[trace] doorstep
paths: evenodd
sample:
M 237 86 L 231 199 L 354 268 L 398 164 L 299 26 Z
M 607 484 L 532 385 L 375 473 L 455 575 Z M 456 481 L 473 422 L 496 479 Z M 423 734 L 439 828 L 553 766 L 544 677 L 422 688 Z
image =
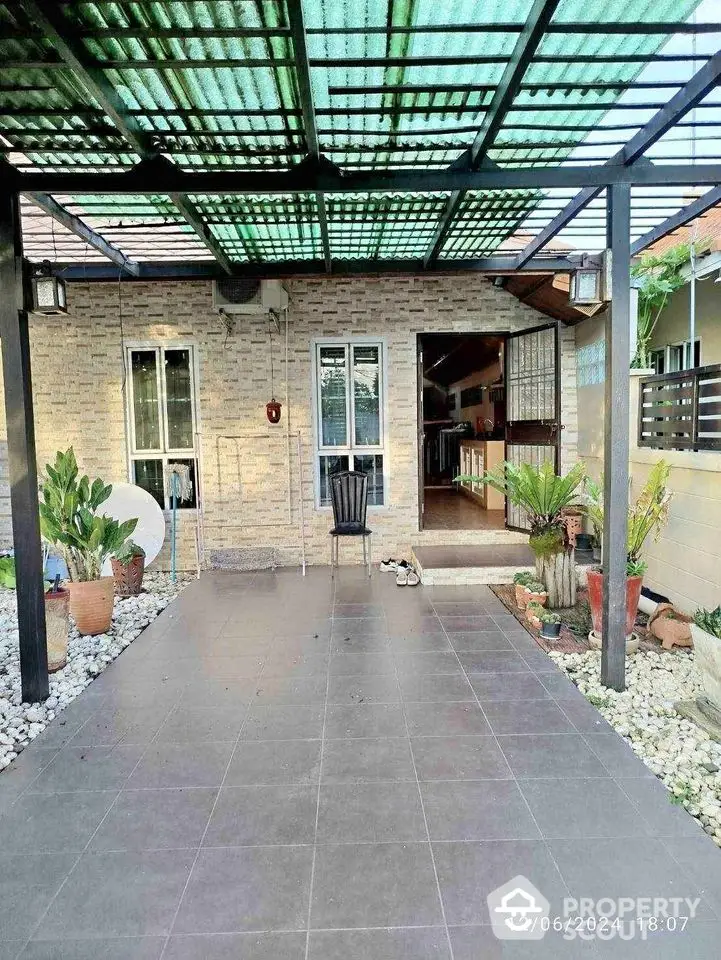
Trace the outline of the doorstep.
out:
M 425 585 L 450 585 L 511 583 L 515 573 L 526 570 L 535 570 L 534 555 L 528 546 L 526 537 L 526 543 L 503 543 L 475 545 L 462 544 L 441 546 L 427 545 L 413 545 L 412 558 Z

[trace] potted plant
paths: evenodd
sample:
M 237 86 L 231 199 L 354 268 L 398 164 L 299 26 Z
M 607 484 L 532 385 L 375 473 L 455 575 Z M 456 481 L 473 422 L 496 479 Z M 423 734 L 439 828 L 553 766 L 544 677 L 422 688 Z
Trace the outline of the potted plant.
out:
M 67 662 L 69 623 L 69 609 L 70 593 L 68 589 L 60 587 L 60 576 L 57 575 L 53 584 L 49 585 L 44 595 L 46 626 L 48 669 L 50 673 L 55 672 L 65 666 Z
M 667 486 L 670 468 L 666 461 L 660 460 L 653 467 L 635 503 L 629 507 L 628 518 L 626 585 L 626 636 L 628 641 L 633 632 L 643 580 L 648 565 L 641 558 L 642 547 L 651 533 L 658 537 L 667 520 L 671 493 Z M 595 637 L 599 645 L 601 640 L 604 578 L 600 569 L 587 573 L 588 595 Z M 597 532 L 603 528 L 603 500 L 600 486 L 587 479 L 586 488 L 588 499 L 586 508 L 594 528 Z
M 548 595 L 543 583 L 539 580 L 532 578 L 524 587 L 524 608 L 530 603 L 535 603 L 543 607 L 547 603 Z
M 121 547 L 134 531 L 137 521 L 133 519 L 120 523 L 114 519 L 97 513 L 100 506 L 109 497 L 112 487 L 97 479 L 91 484 L 87 476 L 78 477 L 78 467 L 72 446 L 66 453 L 58 451 L 54 465 L 46 465 L 46 476 L 43 481 L 40 508 L 41 531 L 45 539 L 59 549 L 66 564 L 69 576 L 70 610 L 80 633 L 92 635 L 107 632 L 112 618 L 114 586 L 113 577 L 103 577 L 101 573 L 104 561 Z
M 721 605 L 711 611 L 700 609 L 696 611 L 691 628 L 694 651 L 694 661 L 699 674 L 706 696 L 717 709 L 721 711 Z
M 546 639 L 552 640 L 556 640 L 560 637 L 561 625 L 561 619 L 560 615 L 552 611 L 542 609 L 538 615 L 541 625 L 541 636 Z
M 576 602 L 576 573 L 573 547 L 569 543 L 562 510 L 579 502 L 579 490 L 586 477 L 583 464 L 578 463 L 564 476 L 558 476 L 553 466 L 547 461 L 538 467 L 522 463 L 519 467 L 506 461 L 482 477 L 460 475 L 455 482 L 487 483 L 526 512 L 530 529 L 529 544 L 536 557 L 536 573 L 546 589 L 550 607 L 572 607 Z
M 144 572 L 145 550 L 132 540 L 128 540 L 119 548 L 111 559 L 116 596 L 137 596 L 141 591 Z
M 514 574 L 513 581 L 515 588 L 515 597 L 517 608 L 521 610 L 525 610 L 528 600 L 525 589 L 528 583 L 535 579 L 533 573 L 529 571 L 521 571 Z
M 543 609 L 542 605 L 536 601 L 531 601 L 526 608 L 526 619 L 530 626 L 537 628 L 540 628 L 541 621 L 540 620 L 540 614 L 542 613 Z

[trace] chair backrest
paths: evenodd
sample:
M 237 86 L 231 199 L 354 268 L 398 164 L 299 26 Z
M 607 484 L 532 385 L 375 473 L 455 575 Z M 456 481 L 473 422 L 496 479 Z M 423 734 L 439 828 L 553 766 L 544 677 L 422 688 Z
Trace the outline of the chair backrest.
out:
M 368 491 L 368 479 L 367 474 L 355 471 L 345 471 L 330 476 L 330 487 L 335 527 L 344 530 L 353 531 L 356 527 L 359 531 L 365 527 L 366 522 Z

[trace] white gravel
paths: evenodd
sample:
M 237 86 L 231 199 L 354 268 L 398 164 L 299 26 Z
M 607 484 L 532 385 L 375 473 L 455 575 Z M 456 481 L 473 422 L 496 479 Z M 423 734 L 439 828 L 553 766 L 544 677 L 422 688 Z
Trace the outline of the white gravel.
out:
M 115 600 L 111 632 L 95 636 L 80 636 L 71 621 L 68 650 L 68 661 L 65 667 L 50 676 L 50 697 L 42 703 L 22 703 L 21 696 L 16 601 L 14 590 L 0 589 L 0 771 L 7 767 L 23 748 L 136 638 L 182 590 L 192 577 L 181 573 L 174 584 L 167 573 L 146 573 L 143 582 L 145 592 L 137 597 Z
M 640 651 L 626 660 L 627 689 L 621 694 L 602 686 L 600 680 L 600 653 L 596 651 L 568 654 L 553 652 L 549 654 L 646 764 L 667 786 L 674 802 L 681 805 L 702 824 L 704 830 L 721 846 L 721 745 L 713 740 L 693 722 L 680 716 L 673 707 L 677 701 L 693 699 L 703 692 L 695 671 L 692 651 L 679 651 L 661 653 Z

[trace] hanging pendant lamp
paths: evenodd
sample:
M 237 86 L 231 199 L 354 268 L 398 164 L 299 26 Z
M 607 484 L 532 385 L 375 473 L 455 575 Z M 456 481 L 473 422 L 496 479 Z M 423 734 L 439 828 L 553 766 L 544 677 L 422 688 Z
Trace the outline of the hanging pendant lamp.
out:
M 282 407 L 281 403 L 276 400 L 274 394 L 274 376 L 273 355 L 272 332 L 272 327 L 269 320 L 269 345 L 270 357 L 271 379 L 271 395 L 272 399 L 266 404 L 266 414 L 268 421 L 272 424 L 280 423 Z

